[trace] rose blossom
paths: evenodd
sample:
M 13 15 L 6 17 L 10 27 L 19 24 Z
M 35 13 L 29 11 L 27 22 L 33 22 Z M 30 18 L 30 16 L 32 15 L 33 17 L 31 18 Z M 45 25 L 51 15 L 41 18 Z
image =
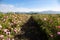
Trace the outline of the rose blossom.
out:
M 60 28 L 60 26 L 56 26 L 59 28 Z
M 9 17 L 8 16 L 4 16 L 5 19 Z
M 10 33 L 8 29 L 4 29 L 4 31 L 8 36 Z
M 4 35 L 0 35 L 0 38 L 4 37 Z
M 17 29 L 15 27 L 14 32 L 17 33 Z
M 13 23 L 14 24 L 16 24 L 15 20 Z
M 45 17 L 44 20 L 47 20 Z
M 52 37 L 53 37 L 53 35 L 49 35 Z
M 10 25 L 13 25 L 13 23 L 10 23 Z
M 10 31 L 8 29 L 4 29 L 4 32 Z
M 58 35 L 60 35 L 60 32 L 57 32 Z
M 7 38 L 7 40 L 12 40 L 9 38 Z
M 3 38 L 2 40 L 4 40 Z
M 7 35 L 10 35 L 10 32 L 6 32 Z

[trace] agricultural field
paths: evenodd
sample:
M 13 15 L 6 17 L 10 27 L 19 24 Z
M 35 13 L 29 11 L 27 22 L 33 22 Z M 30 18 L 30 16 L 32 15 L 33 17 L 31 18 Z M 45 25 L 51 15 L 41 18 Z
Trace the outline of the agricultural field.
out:
M 0 14 L 0 40 L 13 40 L 14 35 L 18 34 L 19 33 L 20 33 L 21 24 L 22 26 L 25 22 L 26 24 L 26 22 L 30 17 L 30 15 L 24 14 Z
M 39 24 L 43 31 L 44 30 L 47 34 L 49 39 L 47 40 L 59 40 L 60 38 L 60 15 L 58 14 L 41 14 L 39 15 L 38 13 L 37 15 L 33 15 L 34 18 L 38 24 L 38 26 Z
M 7 13 L 7 14 L 0 13 L 0 40 L 40 40 L 41 38 L 37 38 L 38 36 L 37 36 L 37 33 L 39 35 L 39 34 L 43 33 L 44 35 L 41 35 L 42 38 L 42 40 L 45 39 L 45 40 L 59 40 L 60 39 L 60 14 L 15 14 L 15 13 Z M 23 38 L 20 38 L 20 39 L 18 38 L 18 36 L 17 36 L 17 39 L 15 39 L 15 37 L 16 35 L 20 35 L 21 34 L 23 35 L 24 33 L 26 34 Z M 33 36 L 33 38 L 30 37 L 30 36 L 28 36 L 29 35 Z M 22 33 L 21 29 L 24 30 Z M 45 34 L 44 33 L 46 33 L 46 36 L 44 37 Z M 36 36 L 36 38 L 34 39 L 34 36 Z M 23 27 L 23 29 L 22 28 Z M 29 31 L 27 32 L 27 31 Z M 24 37 L 26 37 L 24 38 Z M 47 37 L 45 38 L 45 37 Z M 23 25 L 23 26 L 22 25 Z M 26 30 L 26 31 L 25 30 Z M 40 30 L 40 31 L 39 31 Z M 25 32 L 24 31 L 25 31 Z M 40 36 L 39 36 L 40 37 Z M 30 38 L 29 37 L 30 37 Z M 47 39 L 46 39 L 47 38 Z

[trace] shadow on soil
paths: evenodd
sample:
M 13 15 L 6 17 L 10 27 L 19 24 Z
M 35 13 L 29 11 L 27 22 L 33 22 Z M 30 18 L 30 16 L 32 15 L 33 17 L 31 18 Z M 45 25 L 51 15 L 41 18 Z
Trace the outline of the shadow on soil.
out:
M 48 40 L 48 37 L 45 31 L 43 31 L 41 27 L 40 28 L 40 24 L 39 26 L 36 21 L 31 17 L 28 21 L 28 22 L 23 25 L 22 26 L 22 30 L 21 28 L 22 33 L 15 36 L 15 40 Z M 41 21 L 42 23 L 42 20 Z

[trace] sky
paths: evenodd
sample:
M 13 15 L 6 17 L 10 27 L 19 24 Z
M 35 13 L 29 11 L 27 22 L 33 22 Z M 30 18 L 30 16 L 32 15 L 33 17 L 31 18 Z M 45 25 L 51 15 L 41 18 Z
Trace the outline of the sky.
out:
M 60 11 L 60 0 L 0 0 L 0 11 L 3 12 L 30 12 L 31 11 L 38 12 L 51 10 L 52 11 Z

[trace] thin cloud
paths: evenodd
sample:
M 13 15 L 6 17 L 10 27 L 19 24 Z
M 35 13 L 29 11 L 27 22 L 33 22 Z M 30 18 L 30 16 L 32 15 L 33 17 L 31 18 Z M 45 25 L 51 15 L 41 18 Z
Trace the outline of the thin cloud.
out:
M 31 11 L 38 12 L 50 10 L 55 11 L 60 11 L 60 7 L 58 6 L 47 8 L 49 7 L 45 8 L 27 8 L 17 7 L 13 5 L 7 4 L 0 4 L 0 11 L 3 12 L 30 12 Z

